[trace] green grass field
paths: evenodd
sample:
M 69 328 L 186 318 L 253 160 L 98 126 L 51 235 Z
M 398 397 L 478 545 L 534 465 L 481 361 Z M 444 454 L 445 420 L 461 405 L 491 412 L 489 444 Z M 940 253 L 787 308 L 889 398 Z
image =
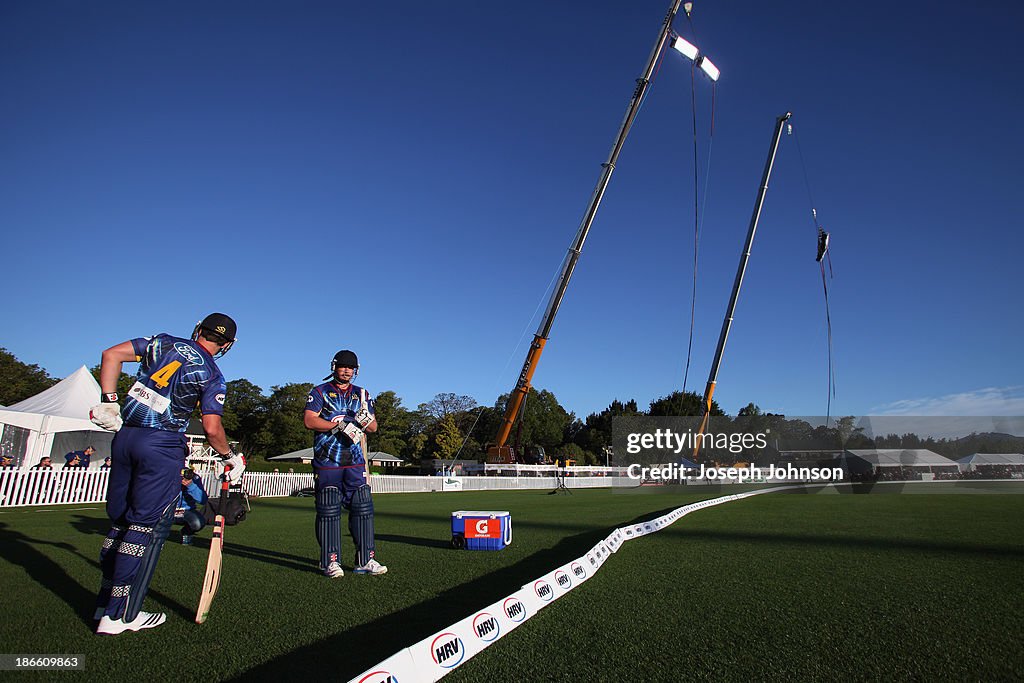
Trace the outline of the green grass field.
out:
M 1019 679 L 1024 676 L 1024 495 L 812 495 L 766 494 L 689 514 L 666 530 L 626 543 L 595 576 L 446 677 L 450 681 L 758 679 Z M 109 638 L 92 636 L 91 611 L 99 576 L 97 553 L 108 526 L 101 506 L 44 510 L 17 509 L 0 512 L 0 565 L 3 653 L 85 654 L 86 671 L 19 673 L 25 678 L 99 680 L 271 680 L 293 675 L 346 680 L 388 656 L 518 589 L 521 585 L 583 554 L 613 529 L 716 494 L 691 490 L 645 489 L 632 493 L 591 490 L 556 497 L 539 492 L 377 495 L 378 556 L 391 570 L 381 578 L 354 575 L 330 581 L 318 574 L 312 499 L 259 499 L 245 524 L 227 529 L 223 581 L 207 624 L 192 623 L 210 538 L 205 530 L 193 548 L 180 546 L 176 529 L 165 547 L 146 607 L 169 612 L 168 622 L 155 630 Z M 513 545 L 500 553 L 449 550 L 449 513 L 459 509 L 510 510 L 515 531 Z M 344 538 L 345 568 L 351 564 L 351 540 Z

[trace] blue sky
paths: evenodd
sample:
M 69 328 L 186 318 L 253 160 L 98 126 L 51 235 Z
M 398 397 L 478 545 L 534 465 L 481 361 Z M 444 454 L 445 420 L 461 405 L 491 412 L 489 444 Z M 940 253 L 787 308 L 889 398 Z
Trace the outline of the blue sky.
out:
M 219 2 L 149 3 L 11 2 L 0 4 L 0 223 L 5 237 L 0 345 L 59 376 L 98 362 L 102 347 L 160 331 L 185 335 L 207 311 L 226 311 L 239 321 L 239 342 L 220 365 L 229 379 L 244 377 L 262 386 L 319 380 L 340 347 L 358 351 L 367 388 L 395 390 L 410 407 L 446 390 L 489 403 L 512 387 L 538 320 L 530 321 L 573 236 L 669 3 L 664 1 L 487 3 L 454 0 L 438 3 Z M 703 391 L 775 118 L 791 110 L 819 217 L 831 234 L 835 279 L 830 282 L 838 392 L 832 413 L 1022 414 L 1024 367 L 1021 363 L 1019 161 L 1024 151 L 1020 5 L 1008 3 L 901 2 L 897 3 L 695 2 L 692 28 L 681 15 L 675 25 L 720 67 L 713 144 L 709 142 L 710 82 L 698 76 L 696 89 L 701 188 L 711 144 L 709 191 L 702 228 L 694 352 L 687 389 Z M 672 51 L 666 54 L 617 166 L 534 380 L 581 417 L 618 399 L 651 400 L 681 387 L 686 354 L 693 252 L 693 158 L 689 62 Z M 824 414 L 827 376 L 824 312 L 807 188 L 794 137 L 783 139 L 715 396 L 731 414 L 749 401 L 789 415 Z

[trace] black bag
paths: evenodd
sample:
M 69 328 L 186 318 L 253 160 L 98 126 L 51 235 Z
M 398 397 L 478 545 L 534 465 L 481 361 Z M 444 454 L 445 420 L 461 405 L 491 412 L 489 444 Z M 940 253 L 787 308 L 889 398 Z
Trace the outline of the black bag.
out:
M 229 526 L 234 526 L 245 520 L 247 513 L 247 504 L 242 494 L 239 490 L 238 492 L 229 492 L 225 502 L 223 514 L 225 520 L 225 524 Z M 219 509 L 220 497 L 209 497 L 205 512 L 207 522 L 212 524 L 216 516 L 222 512 Z

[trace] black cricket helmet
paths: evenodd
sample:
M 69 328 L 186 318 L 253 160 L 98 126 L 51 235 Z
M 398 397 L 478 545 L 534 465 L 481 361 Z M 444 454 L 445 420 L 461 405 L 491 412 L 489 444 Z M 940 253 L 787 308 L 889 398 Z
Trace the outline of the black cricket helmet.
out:
M 197 340 L 202 331 L 205 337 L 225 345 L 214 357 L 219 358 L 226 354 L 236 340 L 237 327 L 235 321 L 224 313 L 212 313 L 196 324 L 191 337 L 193 341 Z
M 323 379 L 327 380 L 335 378 L 335 372 L 338 367 L 350 367 L 354 369 L 353 378 L 358 375 L 359 365 L 357 355 L 350 350 L 345 349 L 336 353 L 331 362 L 331 374 Z

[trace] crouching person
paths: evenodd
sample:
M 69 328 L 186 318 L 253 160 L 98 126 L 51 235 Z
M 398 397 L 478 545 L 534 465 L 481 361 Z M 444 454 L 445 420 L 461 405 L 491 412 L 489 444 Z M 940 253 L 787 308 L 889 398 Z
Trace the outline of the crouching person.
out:
M 209 498 L 202 484 L 201 477 L 190 468 L 185 467 L 181 472 L 181 492 L 178 499 L 174 517 L 175 524 L 182 525 L 181 540 L 181 545 L 192 545 L 192 536 L 199 532 L 206 524 L 203 510 Z

